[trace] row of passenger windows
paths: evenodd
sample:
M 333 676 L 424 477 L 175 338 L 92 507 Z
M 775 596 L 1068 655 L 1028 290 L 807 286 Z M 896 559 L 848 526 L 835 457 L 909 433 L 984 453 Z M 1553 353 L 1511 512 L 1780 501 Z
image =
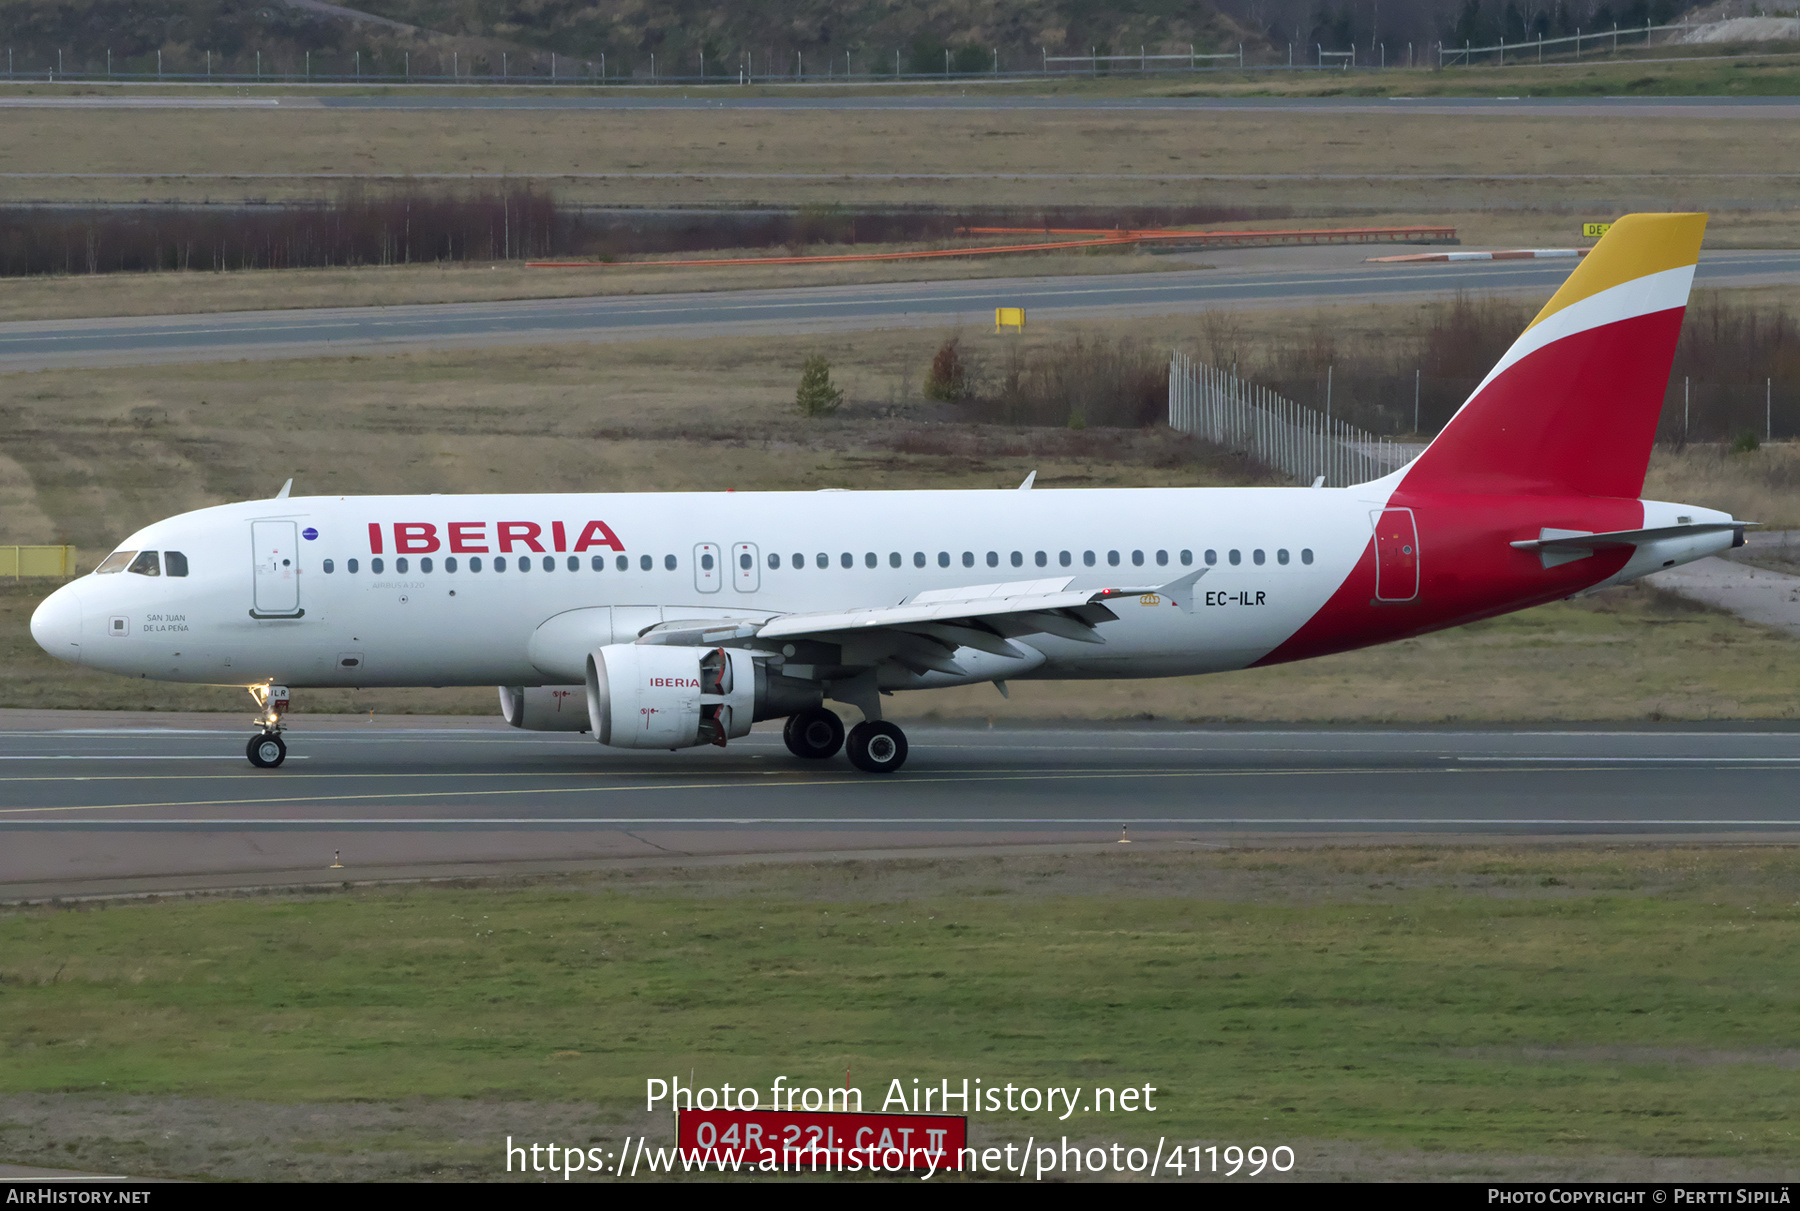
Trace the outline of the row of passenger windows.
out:
M 186 577 L 188 573 L 188 560 L 184 553 L 177 551 L 163 551 L 159 561 L 159 553 L 154 550 L 138 551 L 118 551 L 111 554 L 95 570 L 95 574 L 109 574 L 123 571 L 154 577 L 165 574 L 172 577 Z
M 1131 550 L 1128 562 L 1133 566 L 1144 566 L 1148 560 L 1158 566 L 1170 565 L 1170 552 L 1159 549 L 1149 556 L 1142 550 Z M 1031 565 L 1040 568 L 1050 567 L 1051 553 L 1040 550 L 1029 555 Z M 1056 566 L 1067 568 L 1074 565 L 1075 553 L 1065 550 L 1055 553 Z M 1127 558 L 1118 550 L 1108 550 L 1104 555 L 1106 566 L 1119 567 Z M 1012 551 L 1006 559 L 1012 568 L 1026 567 L 1027 555 L 1021 551 Z M 1094 550 L 1080 552 L 1081 566 L 1096 567 L 1101 557 Z M 940 550 L 934 559 L 939 568 L 950 568 L 953 564 L 952 553 Z M 853 568 L 858 560 L 852 552 L 843 552 L 838 557 L 839 566 L 846 569 Z M 990 568 L 1001 567 L 1002 553 L 990 550 L 985 555 L 985 565 Z M 910 556 L 914 568 L 926 568 L 930 562 L 926 553 L 917 551 Z M 976 552 L 964 551 L 959 558 L 962 568 L 977 567 Z M 861 559 L 866 568 L 877 568 L 881 562 L 877 552 L 866 552 Z M 1183 567 L 1194 565 L 1194 552 L 1182 549 L 1177 555 L 1177 562 Z M 812 557 L 818 569 L 830 568 L 832 561 L 830 554 L 821 552 Z M 809 559 L 802 553 L 793 553 L 789 565 L 796 570 L 806 567 Z M 1236 567 L 1243 562 L 1243 551 L 1232 549 L 1226 552 L 1227 563 Z M 890 552 L 887 556 L 888 567 L 901 568 L 905 561 L 901 552 Z M 1258 566 L 1266 564 L 1267 554 L 1262 548 L 1250 551 L 1251 561 Z M 1213 566 L 1219 562 L 1219 551 L 1209 549 L 1203 552 L 1204 565 Z M 768 568 L 776 570 L 783 566 L 783 557 L 775 552 L 767 556 Z M 1276 549 L 1275 561 L 1284 566 L 1291 561 L 1288 549 Z M 1299 558 L 1303 564 L 1312 564 L 1314 555 L 1310 549 L 1301 549 Z M 749 569 L 751 557 L 747 553 L 740 556 L 741 566 Z M 702 566 L 710 570 L 710 556 L 703 556 Z
M 484 559 L 479 556 L 468 556 L 466 562 L 469 573 L 481 573 L 484 569 Z M 412 569 L 408 557 L 396 557 L 393 562 L 395 574 L 408 574 Z M 490 562 L 494 572 L 508 572 L 510 562 L 506 556 L 494 556 Z M 517 557 L 514 565 L 519 572 L 531 572 L 534 566 L 532 556 Z M 417 559 L 418 572 L 430 574 L 435 570 L 435 561 L 428 556 Z M 386 565 L 382 556 L 369 559 L 369 572 L 379 575 L 385 573 Z M 459 559 L 453 555 L 442 559 L 443 570 L 448 573 L 459 572 Z M 546 555 L 541 558 L 541 570 L 548 573 L 557 569 L 557 557 Z M 639 557 L 639 569 L 651 572 L 655 567 L 655 558 L 647 554 Z M 572 573 L 581 570 L 582 559 L 571 554 L 566 559 L 566 569 Z M 606 556 L 594 555 L 591 559 L 591 569 L 596 572 L 606 570 Z M 622 572 L 631 570 L 631 559 L 620 554 L 615 560 L 616 570 Z M 661 558 L 664 569 L 673 572 L 678 566 L 677 556 L 670 554 Z M 345 572 L 355 574 L 361 570 L 359 558 L 345 560 Z M 332 574 L 336 571 L 335 560 L 324 559 L 321 566 L 323 573 Z
M 1170 564 L 1170 552 L 1158 549 L 1148 556 L 1144 550 L 1133 550 L 1128 554 L 1131 566 L 1143 566 L 1149 561 L 1160 567 Z M 1119 550 L 1108 550 L 1104 556 L 1107 567 L 1119 567 L 1126 559 Z M 1050 567 L 1050 553 L 1039 550 L 1031 554 L 1032 567 Z M 1055 553 L 1057 567 L 1073 567 L 1075 554 L 1066 550 Z M 1093 550 L 1080 552 L 1081 566 L 1096 567 L 1101 557 Z M 858 563 L 853 552 L 842 552 L 837 559 L 840 567 L 851 570 Z M 395 574 L 410 574 L 410 560 L 403 556 L 393 559 Z M 473 574 L 483 571 L 484 562 L 481 556 L 468 556 L 466 569 Z M 831 568 L 832 556 L 821 551 L 812 558 L 817 569 Z M 1245 554 L 1236 548 L 1225 552 L 1228 565 L 1241 566 Z M 537 563 L 545 573 L 557 570 L 557 557 L 546 555 Z M 387 571 L 382 556 L 369 559 L 369 572 L 379 575 Z M 492 571 L 504 573 L 510 568 L 507 556 L 493 556 Z M 1014 569 L 1026 566 L 1026 553 L 1013 550 L 1008 561 Z M 877 568 L 881 562 L 877 552 L 865 552 L 861 561 L 866 568 Z M 1253 565 L 1264 566 L 1268 558 L 1264 549 L 1252 549 L 1249 554 Z M 620 554 L 613 560 L 617 572 L 631 571 L 631 558 Z M 940 569 L 953 567 L 951 552 L 939 551 L 935 562 Z M 435 560 L 428 556 L 417 559 L 419 573 L 433 573 Z M 449 574 L 459 571 L 459 558 L 451 556 L 442 559 L 443 570 Z M 533 571 L 533 557 L 520 556 L 514 563 L 519 572 Z M 1180 566 L 1193 566 L 1194 552 L 1183 549 L 1175 556 Z M 657 562 L 652 555 L 638 556 L 639 570 L 653 571 Z M 961 552 L 960 563 L 965 569 L 978 566 L 975 552 Z M 1220 552 L 1210 548 L 1202 553 L 1204 565 L 1217 566 Z M 988 568 L 1001 567 L 1001 553 L 989 550 L 984 557 Z M 911 561 L 915 569 L 928 567 L 927 553 L 914 551 Z M 806 554 L 795 552 L 789 566 L 800 570 L 809 564 Z M 887 566 L 900 569 L 905 562 L 900 552 L 889 552 Z M 767 555 L 768 568 L 778 571 L 783 565 L 783 557 L 777 553 Z M 592 571 L 605 571 L 607 556 L 590 556 Z M 1290 552 L 1283 547 L 1274 551 L 1276 564 L 1290 564 Z M 566 556 L 566 569 L 571 572 L 582 570 L 580 556 Z M 679 559 L 672 554 L 661 557 L 666 571 L 676 571 Z M 360 572 L 360 560 L 352 557 L 344 562 L 347 574 Z M 1314 557 L 1311 548 L 1298 551 L 1301 564 L 1311 565 Z M 753 557 L 746 552 L 739 555 L 740 566 L 747 571 L 753 566 Z M 714 556 L 703 553 L 700 564 L 704 570 L 713 570 Z M 322 561 L 323 573 L 335 573 L 335 560 Z M 178 573 L 171 562 L 170 575 L 186 575 L 185 559 Z M 171 560 L 179 558 L 179 553 L 169 552 Z

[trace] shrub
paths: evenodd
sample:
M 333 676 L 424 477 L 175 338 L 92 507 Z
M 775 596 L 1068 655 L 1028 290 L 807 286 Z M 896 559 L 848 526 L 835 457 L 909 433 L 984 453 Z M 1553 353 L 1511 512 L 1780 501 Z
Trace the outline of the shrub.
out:
M 1168 360 L 1162 351 L 1131 340 L 1078 335 L 1069 341 L 1025 353 L 1015 344 L 999 376 L 998 390 L 974 401 L 984 418 L 1010 424 L 1121 428 L 1141 428 L 1167 416 Z
M 1734 453 L 1753 453 L 1760 449 L 1761 443 L 1755 431 L 1747 430 L 1740 433 L 1733 442 L 1731 448 Z
M 954 402 L 964 399 L 968 393 L 968 376 L 960 353 L 959 341 L 953 337 L 941 347 L 934 358 L 924 384 L 924 393 L 929 398 L 945 402 Z
M 815 417 L 834 414 L 843 402 L 844 392 L 832 385 L 829 362 L 824 356 L 815 354 L 806 359 L 796 397 L 796 410 L 804 415 Z

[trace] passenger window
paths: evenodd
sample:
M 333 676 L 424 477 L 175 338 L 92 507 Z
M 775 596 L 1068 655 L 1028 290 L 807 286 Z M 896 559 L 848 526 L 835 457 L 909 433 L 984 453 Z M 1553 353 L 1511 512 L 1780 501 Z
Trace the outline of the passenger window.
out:
M 898 552 L 891 552 L 889 558 L 889 564 L 891 568 L 898 568 L 902 566 L 902 555 Z
M 1034 558 L 1035 564 L 1039 567 L 1046 567 L 1048 560 L 1047 553 L 1043 551 L 1036 551 Z
M 428 574 L 433 571 L 433 560 L 429 557 L 423 557 L 420 561 L 420 568 L 422 573 Z
M 186 577 L 188 573 L 188 561 L 184 553 L 177 551 L 164 551 L 164 574 L 173 577 Z
M 621 554 L 616 557 L 615 564 L 616 571 L 625 572 L 629 570 L 630 566 L 630 561 L 628 556 Z
M 951 566 L 951 559 L 950 554 L 946 551 L 942 551 L 938 553 L 938 565 L 942 568 L 947 568 Z
M 555 570 L 555 558 L 547 555 L 542 558 L 542 570 L 548 572 Z
M 740 568 L 746 570 L 753 568 L 753 558 L 749 553 L 745 552 L 740 555 Z
M 652 570 L 654 565 L 653 559 L 650 555 L 646 554 L 640 557 L 640 570 L 647 572 Z
M 1089 550 L 1083 552 L 1083 564 L 1087 567 L 1092 567 L 1096 565 L 1096 555 L 1094 551 Z
M 767 558 L 768 567 L 772 570 L 778 570 L 781 566 L 781 558 L 779 554 L 771 553 Z
M 455 556 L 446 557 L 444 561 L 445 571 L 452 574 L 458 571 L 459 562 Z
M 840 563 L 842 568 L 846 569 L 850 569 L 854 567 L 854 558 L 852 554 L 848 552 L 842 552 L 840 556 Z
M 878 558 L 875 552 L 865 552 L 865 566 L 868 568 L 875 568 L 878 563 Z
M 999 564 L 998 552 L 991 551 L 987 553 L 986 562 L 989 567 L 997 567 Z
M 1241 553 L 1238 549 L 1233 549 L 1228 552 L 1228 560 L 1231 565 L 1236 566 L 1241 563 Z
M 567 570 L 571 572 L 577 572 L 580 568 L 580 562 L 579 557 L 571 555 L 567 559 Z
M 147 550 L 139 553 L 126 570 L 132 573 L 153 577 L 160 575 L 160 565 L 157 551 Z
M 1144 553 L 1140 550 L 1134 550 L 1131 554 L 1131 561 L 1134 566 L 1142 566 L 1144 563 Z
M 1217 554 L 1215 550 L 1207 549 L 1204 556 L 1205 564 L 1210 567 L 1217 565 Z
M 666 570 L 671 571 L 675 571 L 677 567 L 677 557 L 672 554 L 664 556 L 664 565 Z
M 975 557 L 973 552 L 965 551 L 962 555 L 962 562 L 964 567 L 969 568 L 975 566 Z
M 714 557 L 709 553 L 704 553 L 701 557 L 701 566 L 703 570 L 710 571 L 714 568 Z
M 328 558 L 322 561 L 322 571 L 326 574 L 332 574 L 335 569 L 333 560 Z
M 816 566 L 820 569 L 828 569 L 830 565 L 829 556 L 825 553 L 818 553 L 816 556 Z
M 383 559 L 379 557 L 373 557 L 370 562 L 371 574 L 382 575 L 385 569 L 385 564 Z
M 480 573 L 482 570 L 482 560 L 480 556 L 472 556 L 469 560 L 469 570 L 473 573 Z M 354 565 L 351 570 L 354 571 Z
M 518 570 L 522 573 L 529 573 L 532 568 L 532 563 L 530 555 L 518 557 L 517 562 Z
M 1313 562 L 1313 553 L 1311 549 L 1301 549 L 1301 560 L 1304 565 L 1311 565 Z
M 1285 549 L 1278 549 L 1276 553 L 1277 563 L 1286 566 L 1290 560 L 1289 552 Z
M 924 568 L 928 562 L 924 552 L 915 552 L 913 561 L 916 568 Z
M 591 557 L 591 567 L 594 572 L 603 572 L 605 569 L 605 556 L 595 555 Z
M 404 557 L 396 558 L 395 564 L 396 574 L 406 574 L 409 570 L 409 563 L 408 559 Z
M 1021 567 L 1023 564 L 1023 556 L 1021 552 L 1017 551 L 1012 551 L 1010 558 L 1010 562 L 1013 567 Z
M 1072 553 L 1066 550 L 1059 553 L 1059 564 L 1063 567 L 1069 567 L 1072 563 Z
M 95 570 L 95 574 L 109 574 L 121 572 L 129 565 L 135 553 L 131 551 L 118 551 L 108 556 Z
M 346 569 L 349 574 L 356 574 L 359 570 L 359 561 L 354 558 L 346 560 Z
M 507 561 L 505 556 L 496 556 L 493 560 L 493 569 L 498 573 L 503 573 L 507 571 Z M 378 565 L 374 570 L 379 571 Z M 376 561 L 377 565 L 380 562 Z
M 1166 566 L 1168 562 L 1168 554 L 1166 550 L 1158 550 L 1155 555 L 1155 561 L 1158 566 Z
M 1107 561 L 1109 566 L 1119 566 L 1120 562 L 1120 553 L 1116 550 L 1112 550 L 1107 552 Z
M 1265 564 L 1265 552 L 1261 549 L 1255 549 L 1252 554 L 1254 565 L 1261 566 Z
M 1179 561 L 1182 566 L 1189 566 L 1192 562 L 1192 554 L 1191 550 L 1184 549 L 1179 554 Z

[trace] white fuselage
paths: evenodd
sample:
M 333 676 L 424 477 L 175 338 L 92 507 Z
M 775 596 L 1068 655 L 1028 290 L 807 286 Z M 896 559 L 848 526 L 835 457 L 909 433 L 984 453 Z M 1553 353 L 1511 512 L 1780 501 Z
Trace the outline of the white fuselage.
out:
M 58 591 L 34 620 L 34 632 L 50 652 L 88 666 L 158 680 L 241 685 L 273 681 L 294 687 L 555 684 L 580 676 L 532 647 L 541 627 L 569 613 L 614 606 L 621 638 L 655 622 L 891 605 L 921 591 L 1000 582 L 1067 579 L 1069 589 L 1157 586 L 1204 567 L 1191 612 L 1150 596 L 1123 598 L 1099 645 L 1037 634 L 1028 642 L 1044 661 L 1003 675 L 1060 678 L 1156 676 L 1241 668 L 1267 655 L 1321 608 L 1363 554 L 1392 484 L 1384 480 L 1350 489 L 1158 489 L 355 497 L 273 499 L 204 509 L 144 527 L 120 548 L 185 555 L 186 577 L 118 572 L 84 577 Z M 969 679 L 995 676 L 991 662 Z

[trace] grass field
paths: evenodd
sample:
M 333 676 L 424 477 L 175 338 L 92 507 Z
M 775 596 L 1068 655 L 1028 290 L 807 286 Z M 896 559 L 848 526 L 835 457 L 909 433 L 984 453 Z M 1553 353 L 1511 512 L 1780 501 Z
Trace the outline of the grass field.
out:
M 645 1078 L 690 1070 L 697 1083 L 857 1085 L 874 1109 L 891 1079 L 969 1077 L 1034 1086 L 1155 1085 L 1155 1115 L 976 1114 L 971 1133 L 983 1144 L 1061 1136 L 1097 1141 L 1290 1144 L 1302 1176 L 1407 1177 L 1452 1167 L 1464 1175 L 1640 1177 L 1653 1162 L 1688 1176 L 1791 1174 L 1795 992 L 1780 966 L 1800 941 L 1800 867 L 1791 848 L 1406 847 L 1221 851 L 1145 846 L 1087 855 L 640 871 L 492 891 L 425 887 L 320 895 L 7 911 L 0 921 L 0 1159 L 152 1174 L 241 1176 L 496 1176 L 504 1134 L 584 1144 L 647 1131 L 667 1142 L 668 1118 L 641 1112 Z
M 1793 160 L 1799 138 L 1787 123 L 1745 114 L 1694 117 L 1622 113 L 1597 122 L 1542 115 L 1225 111 L 945 110 L 925 111 L 634 110 L 627 118 L 605 111 L 39 110 L 0 128 L 0 159 L 13 173 L 110 173 L 112 178 L 7 178 L 0 197 L 51 200 L 228 200 L 329 195 L 342 183 L 317 174 L 503 173 L 542 176 L 566 202 L 636 206 L 834 203 L 1023 206 L 1126 203 L 1282 207 L 1295 215 L 1460 214 L 1541 211 L 1546 229 L 1571 231 L 1570 219 L 1611 217 L 1623 210 L 1687 208 L 1701 202 L 1720 212 L 1786 212 L 1790 195 L 1780 180 L 1741 177 L 1726 184 L 1694 177 Z M 131 174 L 300 174 L 292 179 L 132 178 Z M 1426 174 L 1437 179 L 1319 180 L 1315 174 Z M 1248 174 L 1259 179 L 1182 179 L 1183 174 Z M 1506 179 L 1517 174 L 1575 174 L 1571 179 Z

